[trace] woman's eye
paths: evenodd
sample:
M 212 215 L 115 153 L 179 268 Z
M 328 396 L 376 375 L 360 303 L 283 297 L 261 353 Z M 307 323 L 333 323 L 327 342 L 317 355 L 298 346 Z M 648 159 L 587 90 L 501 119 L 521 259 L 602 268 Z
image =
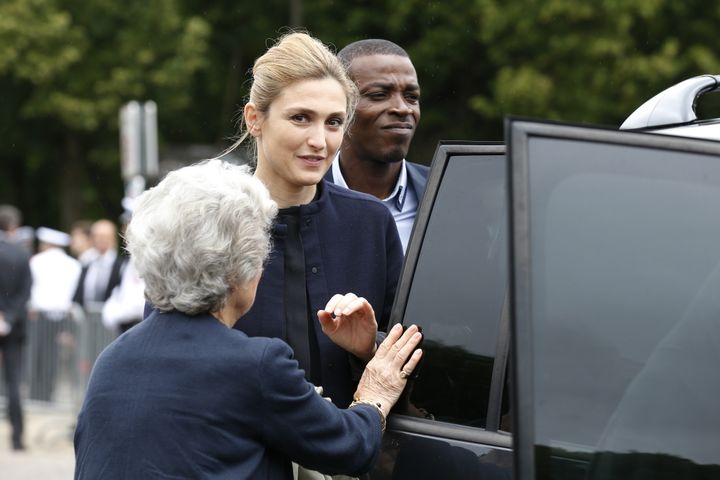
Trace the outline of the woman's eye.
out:
M 339 118 L 332 118 L 327 121 L 327 124 L 331 126 L 331 127 L 335 127 L 337 128 L 342 127 L 343 123 L 344 123 L 343 119 Z
M 292 121 L 301 122 L 305 121 L 307 117 L 303 114 L 295 114 L 290 117 Z

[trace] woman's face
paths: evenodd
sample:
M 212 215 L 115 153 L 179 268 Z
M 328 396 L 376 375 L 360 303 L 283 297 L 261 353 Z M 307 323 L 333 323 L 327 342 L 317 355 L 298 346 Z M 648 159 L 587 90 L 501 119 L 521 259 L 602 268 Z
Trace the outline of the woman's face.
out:
M 266 113 L 258 112 L 252 102 L 245 106 L 245 119 L 251 134 L 256 138 L 258 155 L 256 173 L 272 192 L 278 188 L 288 192 L 297 191 L 314 186 L 319 183 L 330 166 L 342 141 L 344 125 L 346 118 L 346 96 L 339 82 L 331 78 L 308 80 L 290 84 L 272 103 Z

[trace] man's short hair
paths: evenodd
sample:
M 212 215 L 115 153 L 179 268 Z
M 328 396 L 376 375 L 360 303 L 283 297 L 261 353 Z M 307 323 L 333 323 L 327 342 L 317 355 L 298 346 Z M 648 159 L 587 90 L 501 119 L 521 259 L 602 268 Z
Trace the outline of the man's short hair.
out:
M 4 205 L 0 205 L 0 231 L 9 231 L 19 227 L 22 221 L 22 217 L 20 211 L 15 207 L 11 205 L 6 204 Z
M 400 46 L 388 40 L 382 39 L 364 39 L 349 44 L 339 51 L 337 55 L 347 69 L 355 58 L 366 56 L 375 55 L 395 55 L 409 58 L 407 52 Z

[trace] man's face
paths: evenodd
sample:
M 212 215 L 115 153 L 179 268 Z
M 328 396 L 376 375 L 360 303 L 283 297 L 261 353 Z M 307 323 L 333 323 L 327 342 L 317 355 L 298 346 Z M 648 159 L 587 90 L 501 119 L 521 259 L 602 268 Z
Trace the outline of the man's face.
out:
M 355 58 L 350 65 L 350 75 L 359 89 L 360 99 L 357 106 L 355 118 L 347 133 L 344 146 L 353 152 L 355 156 L 362 159 L 385 163 L 399 162 L 406 157 L 411 141 L 420 118 L 420 90 L 416 72 L 409 58 L 396 55 L 370 55 Z
M 117 232 L 114 224 L 106 220 L 100 220 L 93 224 L 91 231 L 93 245 L 100 254 L 103 254 L 112 248 L 113 249 L 117 249 L 117 237 L 116 239 Z

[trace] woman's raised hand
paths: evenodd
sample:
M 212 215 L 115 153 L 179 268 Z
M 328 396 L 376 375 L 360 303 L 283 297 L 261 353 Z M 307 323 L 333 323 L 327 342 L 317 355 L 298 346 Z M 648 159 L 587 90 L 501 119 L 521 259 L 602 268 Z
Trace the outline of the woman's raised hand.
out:
M 317 315 L 323 332 L 336 344 L 365 362 L 371 359 L 376 349 L 377 324 L 373 308 L 366 299 L 350 293 L 343 295 L 337 294 L 332 297 L 323 310 L 318 311 Z

